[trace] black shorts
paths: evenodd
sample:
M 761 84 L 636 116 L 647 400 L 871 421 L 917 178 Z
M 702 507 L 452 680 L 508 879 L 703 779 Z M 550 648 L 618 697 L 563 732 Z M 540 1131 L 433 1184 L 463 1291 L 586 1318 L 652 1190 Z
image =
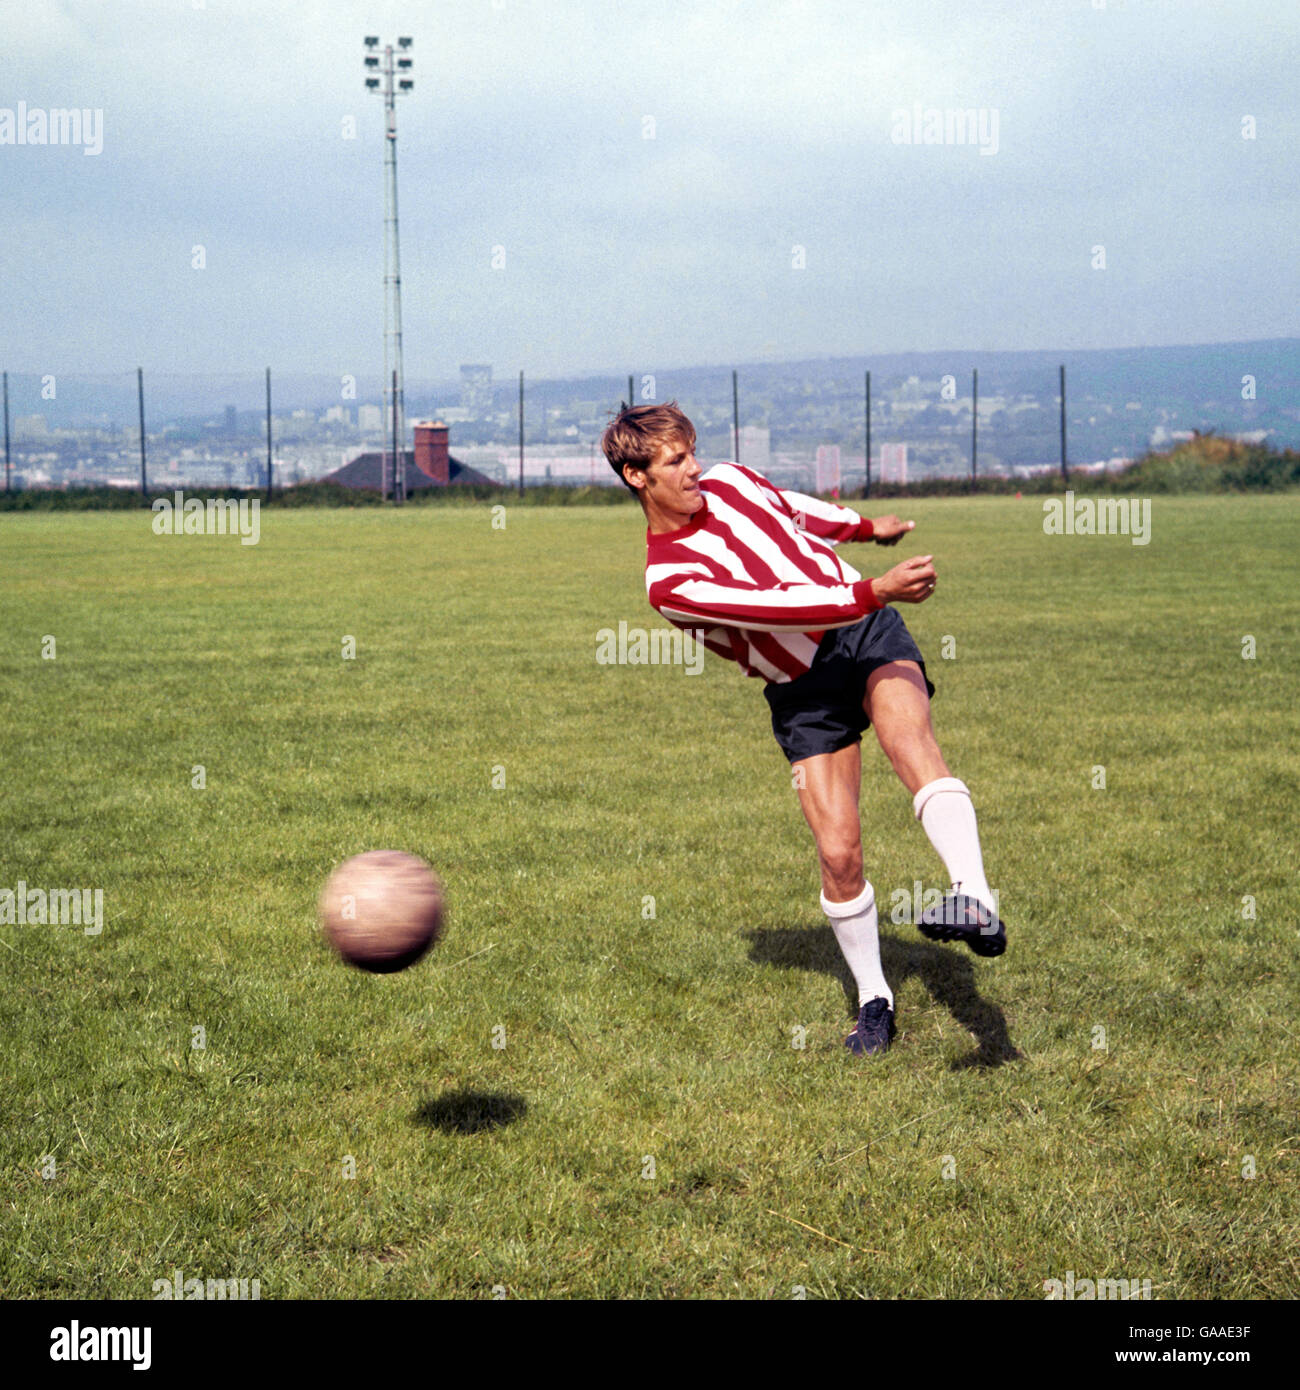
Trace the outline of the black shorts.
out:
M 773 733 L 790 763 L 816 755 L 833 752 L 858 741 L 870 722 L 863 705 L 868 677 L 879 666 L 895 661 L 914 661 L 920 666 L 929 696 L 936 692 L 926 673 L 920 651 L 897 611 L 889 605 L 865 616 L 857 625 L 827 631 L 808 672 L 790 682 L 766 684 L 764 693 L 771 710 Z

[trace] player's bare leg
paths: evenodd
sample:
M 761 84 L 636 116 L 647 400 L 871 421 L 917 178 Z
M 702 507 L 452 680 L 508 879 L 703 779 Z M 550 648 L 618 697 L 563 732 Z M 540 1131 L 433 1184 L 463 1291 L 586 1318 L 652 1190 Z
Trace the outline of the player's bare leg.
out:
M 859 808 L 861 772 L 861 745 L 854 743 L 833 753 L 814 756 L 793 764 L 801 807 L 815 839 L 821 875 L 822 892 L 830 902 L 845 902 L 860 895 L 864 886 Z
M 856 1027 L 846 1040 L 848 1049 L 858 1055 L 875 1055 L 887 1050 L 893 1029 L 893 995 L 885 979 L 880 963 L 877 912 L 873 888 L 863 877 L 859 799 L 861 772 L 861 745 L 856 742 L 833 753 L 817 755 L 794 763 L 801 807 L 816 842 L 822 885 L 821 904 L 857 984 L 859 1008 Z
M 882 749 L 913 798 L 914 811 L 948 870 L 954 887 L 941 907 L 923 913 L 917 925 L 926 936 L 936 940 L 963 940 L 979 955 L 993 956 L 1005 950 L 1005 930 L 997 915 L 997 907 L 985 877 L 976 819 L 969 788 L 951 774 L 939 749 L 931 721 L 929 699 L 923 675 L 915 661 L 896 661 L 877 668 L 868 679 L 864 703 Z
M 876 668 L 868 678 L 864 704 L 881 747 L 902 782 L 913 796 L 936 779 L 952 777 L 936 741 L 931 718 L 929 697 L 920 667 L 913 661 L 895 661 Z

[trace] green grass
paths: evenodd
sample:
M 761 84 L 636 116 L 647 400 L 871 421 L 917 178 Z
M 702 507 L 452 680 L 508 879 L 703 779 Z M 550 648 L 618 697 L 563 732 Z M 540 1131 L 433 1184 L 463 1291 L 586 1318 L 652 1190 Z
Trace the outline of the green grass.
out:
M 853 546 L 849 558 L 868 574 L 932 549 L 944 580 L 934 602 L 905 612 L 936 680 L 935 722 L 951 766 L 974 790 L 989 874 L 1012 930 L 1009 954 L 991 963 L 887 925 L 885 964 L 898 996 L 900 1036 L 888 1057 L 864 1064 L 845 1055 L 846 979 L 818 904 L 813 852 L 757 683 L 711 657 L 703 672 L 596 664 L 598 628 L 660 624 L 643 599 L 641 520 L 625 508 L 508 509 L 506 530 L 493 530 L 487 504 L 406 511 L 264 513 L 261 542 L 153 536 L 147 514 L 33 514 L 0 521 L 0 886 L 103 887 L 105 930 L 3 925 L 0 1289 L 6 1296 L 150 1297 L 155 1279 L 257 1277 L 264 1297 L 631 1297 L 1042 1297 L 1047 1278 L 1150 1278 L 1155 1298 L 1299 1295 L 1296 843 L 1300 497 L 1155 500 L 1152 538 L 1044 536 L 1037 499 L 919 500 L 915 541 L 891 552 Z M 372 978 L 338 964 L 315 932 L 314 898 L 333 863 L 376 846 L 414 850 L 437 866 L 449 887 L 449 934 L 432 955 L 402 975 Z M 863 796 L 865 857 L 879 900 L 943 870 L 868 734 Z

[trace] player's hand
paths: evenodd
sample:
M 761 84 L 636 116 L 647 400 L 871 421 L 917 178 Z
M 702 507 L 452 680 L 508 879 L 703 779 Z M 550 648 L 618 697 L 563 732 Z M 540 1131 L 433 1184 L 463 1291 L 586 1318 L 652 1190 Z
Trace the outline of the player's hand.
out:
M 872 518 L 873 538 L 878 545 L 894 545 L 908 532 L 916 527 L 913 520 L 903 521 L 895 515 L 891 514 L 881 518 Z
M 872 581 L 872 589 L 882 604 L 894 602 L 921 603 L 933 593 L 937 583 L 937 577 L 933 563 L 933 555 L 910 557 L 894 567 L 881 577 Z

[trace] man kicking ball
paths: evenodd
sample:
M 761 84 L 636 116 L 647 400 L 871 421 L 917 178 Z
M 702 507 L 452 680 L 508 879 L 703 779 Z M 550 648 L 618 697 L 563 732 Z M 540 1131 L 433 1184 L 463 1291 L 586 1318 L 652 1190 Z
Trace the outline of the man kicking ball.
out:
M 775 736 L 796 772 L 801 807 L 815 839 L 821 874 L 821 904 L 858 986 L 858 1016 L 845 1044 L 856 1055 L 886 1052 L 894 1031 L 894 998 L 881 968 L 875 890 L 864 878 L 859 813 L 861 733 L 869 724 L 912 800 L 914 811 L 948 871 L 953 886 L 940 906 L 923 912 L 917 926 L 929 940 L 965 942 L 977 955 L 996 956 L 1005 951 L 1006 935 L 984 873 L 976 819 L 968 787 L 950 773 L 936 742 L 928 702 L 934 691 L 917 646 L 891 603 L 921 603 L 935 591 L 937 578 L 931 555 L 908 558 L 877 579 L 864 579 L 835 553 L 835 543 L 861 540 L 893 545 L 915 525 L 891 515 L 871 521 L 846 508 L 777 488 L 753 469 L 723 462 L 704 472 L 695 459 L 696 429 L 674 403 L 622 408 L 603 431 L 602 450 L 616 473 L 639 497 L 647 523 L 646 583 L 649 602 L 668 622 L 695 633 L 714 654 L 736 661 L 746 675 L 763 677 Z

